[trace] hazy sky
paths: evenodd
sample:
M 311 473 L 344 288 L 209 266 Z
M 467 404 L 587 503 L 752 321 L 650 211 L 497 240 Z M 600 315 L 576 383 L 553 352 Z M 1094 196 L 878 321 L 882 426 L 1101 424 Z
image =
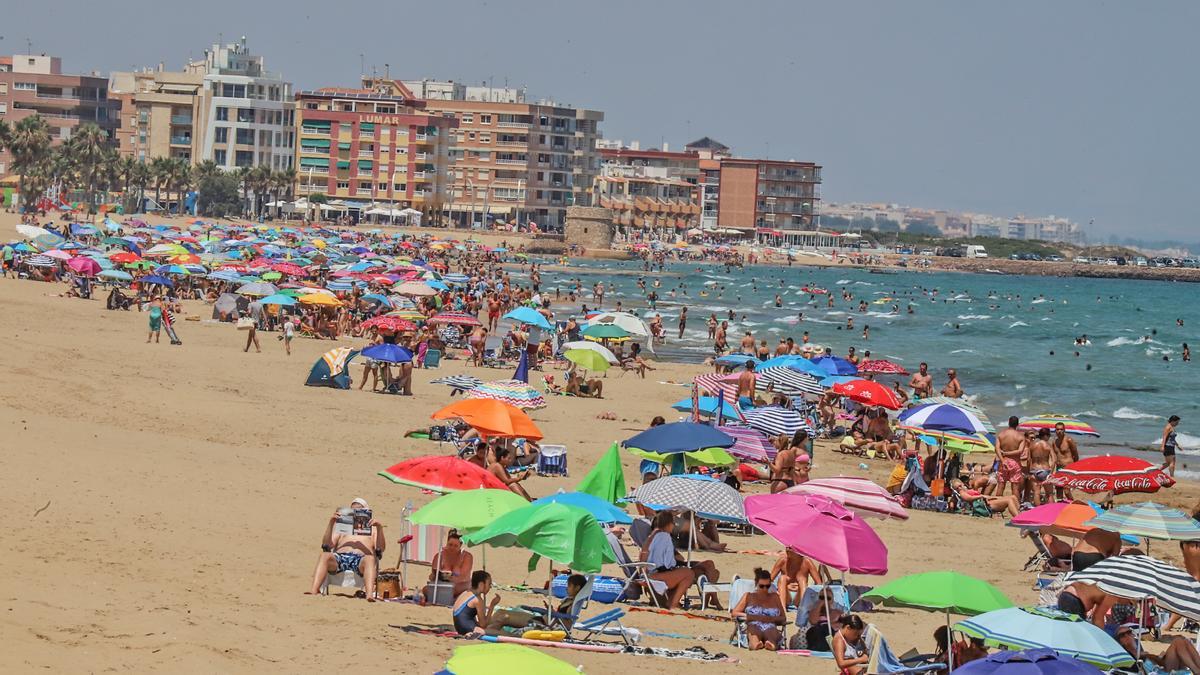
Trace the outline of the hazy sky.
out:
M 1200 240 L 1192 198 L 1200 177 L 1200 91 L 1196 78 L 1200 4 L 1193 2 L 952 1 L 828 2 L 626 1 L 574 2 L 570 0 L 469 2 L 207 0 L 203 3 L 135 0 L 61 0 L 5 15 L 0 51 L 21 53 L 32 38 L 35 51 L 59 54 L 70 71 L 127 69 L 162 61 L 175 68 L 217 40 L 248 36 L 251 48 L 301 88 L 355 84 L 363 57 L 368 71 L 389 62 L 393 76 L 526 85 L 531 95 L 604 110 L 603 136 L 677 148 L 700 135 L 711 135 L 741 155 L 814 161 L 824 166 L 824 199 L 878 201 L 1005 214 L 1056 214 L 1095 224 L 1093 233 Z

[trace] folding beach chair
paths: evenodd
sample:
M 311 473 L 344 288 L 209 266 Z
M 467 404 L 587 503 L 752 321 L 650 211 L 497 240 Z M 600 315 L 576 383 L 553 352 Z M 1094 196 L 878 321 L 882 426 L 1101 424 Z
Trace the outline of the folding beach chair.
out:
M 568 476 L 566 446 L 543 444 L 540 448 L 537 460 L 536 472 L 540 476 Z
M 319 589 L 320 595 L 328 595 L 330 586 L 345 588 L 353 588 L 357 590 L 365 589 L 365 580 L 360 574 L 352 570 L 332 574 L 328 574 Z
M 431 349 L 426 351 L 423 362 L 423 366 L 428 369 L 431 368 L 439 368 L 442 352 L 439 350 L 433 350 Z
M 918 655 L 902 659 L 894 655 L 883 635 L 873 624 L 869 624 L 866 639 L 869 648 L 870 658 L 867 669 L 868 675 L 879 675 L 888 674 L 892 675 L 926 673 L 945 669 L 946 664 L 939 662 L 933 661 L 933 655 Z
M 732 611 L 745 595 L 756 590 L 756 583 L 754 579 L 745 579 L 735 575 L 729 584 L 728 610 Z M 740 617 L 735 620 L 734 633 L 731 637 L 731 644 L 744 648 L 750 648 L 746 628 L 746 621 L 744 617 Z M 781 632 L 780 649 L 787 645 L 787 627 L 785 622 L 779 626 Z M 777 590 L 773 583 L 771 590 L 775 594 Z
M 598 634 L 621 637 L 622 641 L 628 646 L 634 646 L 629 637 L 626 628 L 621 624 L 621 620 L 626 614 L 625 610 L 618 608 L 613 608 L 590 618 L 578 620 L 573 627 L 573 631 L 586 633 L 580 639 L 585 641 Z
M 407 519 L 412 510 L 411 501 L 405 508 L 402 518 L 403 537 L 397 542 L 401 545 L 401 553 L 398 563 L 401 567 L 402 579 L 406 587 L 417 588 L 416 584 L 409 585 L 408 564 L 432 567 L 434 559 L 443 547 L 447 528 L 431 525 L 418 525 L 412 523 Z M 453 603 L 453 584 L 442 582 L 436 576 L 433 581 L 422 586 L 422 591 L 427 602 L 438 605 L 448 606 Z
M 649 577 L 649 571 L 656 567 L 651 563 L 634 561 L 628 554 L 624 547 L 613 532 L 607 530 L 606 535 L 615 556 L 617 565 L 621 569 L 627 580 L 626 585 L 622 592 L 626 598 L 635 597 L 639 594 L 643 588 L 647 591 L 652 603 L 655 607 L 661 607 L 659 596 L 665 596 L 668 587 L 666 583 Z
M 1022 530 L 1022 536 L 1030 539 L 1036 551 L 1027 561 L 1023 567 L 1023 571 L 1043 571 L 1056 572 L 1069 571 L 1071 567 L 1071 560 L 1054 557 L 1048 549 L 1042 539 L 1039 530 Z
M 629 533 L 632 540 L 637 546 L 642 547 L 646 546 L 646 541 L 652 529 L 650 520 L 645 518 L 635 518 L 629 529 Z

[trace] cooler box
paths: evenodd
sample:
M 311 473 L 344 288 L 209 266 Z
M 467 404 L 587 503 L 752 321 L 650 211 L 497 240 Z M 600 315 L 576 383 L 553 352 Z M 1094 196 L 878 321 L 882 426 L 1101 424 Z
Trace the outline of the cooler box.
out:
M 625 581 L 610 576 L 596 575 L 594 579 L 590 600 L 606 604 L 611 604 L 621 599 L 623 590 L 625 586 Z M 561 599 L 566 597 L 567 574 L 559 574 L 551 581 L 551 594 L 556 598 Z

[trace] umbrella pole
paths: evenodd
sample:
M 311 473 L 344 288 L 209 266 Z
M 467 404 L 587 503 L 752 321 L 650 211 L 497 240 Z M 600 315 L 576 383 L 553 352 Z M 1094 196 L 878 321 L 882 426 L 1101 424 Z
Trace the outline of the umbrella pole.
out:
M 954 665 L 953 660 L 953 638 L 950 626 L 950 611 L 947 607 L 946 612 L 947 642 L 947 672 L 953 672 Z
M 690 568 L 692 550 L 695 539 L 695 529 L 696 525 L 694 511 L 689 511 L 690 515 L 690 522 L 687 557 L 687 563 Z

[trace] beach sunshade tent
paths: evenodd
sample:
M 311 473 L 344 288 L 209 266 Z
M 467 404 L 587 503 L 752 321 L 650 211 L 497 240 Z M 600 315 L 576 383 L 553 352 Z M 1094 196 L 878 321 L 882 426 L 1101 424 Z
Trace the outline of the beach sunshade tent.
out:
M 1100 514 L 1083 524 L 1087 526 L 1127 535 L 1165 540 L 1200 540 L 1200 523 L 1182 511 L 1151 502 L 1122 505 Z
M 1200 583 L 1186 571 L 1151 557 L 1142 555 L 1123 555 L 1107 558 L 1090 566 L 1084 571 L 1070 573 L 1064 581 L 1069 584 L 1076 582 L 1091 584 L 1112 595 L 1125 599 L 1140 600 L 1144 598 L 1155 598 L 1157 606 L 1171 611 L 1191 619 L 1200 621 Z
M 581 671 L 570 664 L 537 650 L 523 645 L 507 643 L 484 643 L 457 647 L 442 672 L 451 675 L 493 675 L 497 673 L 520 673 L 524 675 L 578 675 Z
M 552 328 L 546 317 L 532 308 L 528 307 L 519 307 L 507 313 L 503 317 L 517 322 L 536 326 L 545 330 L 551 330 Z
M 489 544 L 493 546 L 525 548 L 537 555 L 530 561 L 530 571 L 537 565 L 537 556 L 548 558 L 583 573 L 599 573 L 603 564 L 617 562 L 603 529 L 592 514 L 581 508 L 562 503 L 548 503 L 528 506 L 504 514 L 483 528 L 467 535 L 463 541 L 469 545 Z
M 822 496 L 785 493 L 752 495 L 745 499 L 746 516 L 750 523 L 761 529 L 785 546 L 828 566 L 846 572 L 877 575 L 886 574 L 888 569 L 888 551 L 878 534 L 862 519 L 840 504 Z
M 1014 607 L 1013 603 L 995 586 L 979 579 L 951 571 L 936 571 L 905 576 L 878 587 L 864 595 L 864 598 L 885 606 L 894 607 L 910 607 L 933 611 L 943 611 L 972 616 L 1000 609 Z
M 525 438 L 532 440 L 539 440 L 543 438 L 542 432 L 522 410 L 506 403 L 493 399 L 466 399 L 451 404 L 435 412 L 431 417 L 436 420 L 461 419 L 487 437 Z
M 727 434 L 707 425 L 684 421 L 664 424 L 646 430 L 622 442 L 622 447 L 639 449 L 660 454 L 668 454 L 681 453 L 713 447 L 726 448 L 734 446 L 734 439 Z
M 611 362 L 603 355 L 595 351 L 583 349 L 571 349 L 566 351 L 563 355 L 566 360 L 577 365 L 581 368 L 592 371 L 601 372 L 605 371 L 611 367 Z
M 378 361 L 389 363 L 410 363 L 413 359 L 413 355 L 411 351 L 396 344 L 384 343 L 368 346 L 362 350 L 362 356 Z
M 1100 435 L 1092 425 L 1067 415 L 1045 414 L 1021 420 L 1018 428 L 1022 430 L 1036 430 L 1047 429 L 1054 432 L 1057 424 L 1063 424 L 1065 433 L 1075 435 L 1099 437 Z
M 954 672 L 963 675 L 1101 675 L 1103 671 L 1082 661 L 1066 656 L 1061 655 L 1050 649 L 1032 649 L 1021 651 L 1004 650 L 955 668 Z
M 1111 492 L 1118 494 L 1133 492 L 1152 493 L 1175 484 L 1174 479 L 1159 466 L 1142 459 L 1118 455 L 1101 455 L 1082 459 L 1059 469 L 1045 481 L 1050 484 L 1089 493 Z
M 811 436 L 815 436 L 815 431 L 804 416 L 795 410 L 774 406 L 767 406 L 744 411 L 743 415 L 747 426 L 763 432 L 770 436 L 785 435 L 792 436 L 799 430 L 804 430 Z
M 543 395 L 524 381 L 513 379 L 481 383 L 467 392 L 467 397 L 479 399 L 494 399 L 522 409 L 538 409 L 546 407 L 547 403 Z
M 894 410 L 901 409 L 903 405 L 895 391 L 891 388 L 877 381 L 861 379 L 858 379 L 836 384 L 832 388 L 832 392 L 868 406 L 879 406 Z
M 507 489 L 492 489 L 488 488 L 458 491 L 449 493 L 435 499 L 411 515 L 410 522 L 420 525 L 435 525 L 455 528 L 464 532 L 474 531 L 489 524 L 497 518 L 511 511 L 526 507 L 529 503 L 522 497 Z
M 820 495 L 842 504 L 861 517 L 908 519 L 909 516 L 897 497 L 889 493 L 885 489 L 866 478 L 840 476 L 838 477 L 813 479 L 801 484 L 788 488 L 784 492 L 799 494 Z
M 638 503 L 655 510 L 678 509 L 690 509 L 698 517 L 738 523 L 747 521 L 742 497 L 736 490 L 723 482 L 689 475 L 674 475 L 656 479 L 632 491 L 625 499 L 629 502 Z
M 988 612 L 956 623 L 953 628 L 969 636 L 984 640 L 988 645 L 1011 649 L 1047 648 L 1106 670 L 1135 664 L 1133 657 L 1103 630 L 1075 615 L 1050 608 L 1013 607 Z
M 507 486 L 485 469 L 469 462 L 450 456 L 424 456 L 403 461 L 379 472 L 379 475 L 397 483 L 442 493 L 483 488 L 503 490 L 508 490 Z
M 348 347 L 339 347 L 328 351 L 319 359 L 315 362 L 305 383 L 308 386 L 324 386 L 342 389 L 349 389 L 352 383 L 349 371 L 349 363 L 359 352 Z
M 610 524 L 615 523 L 628 524 L 632 523 L 632 517 L 627 513 L 606 500 L 584 492 L 560 492 L 536 500 L 531 504 L 538 505 L 553 503 L 561 503 L 587 510 L 600 524 Z

